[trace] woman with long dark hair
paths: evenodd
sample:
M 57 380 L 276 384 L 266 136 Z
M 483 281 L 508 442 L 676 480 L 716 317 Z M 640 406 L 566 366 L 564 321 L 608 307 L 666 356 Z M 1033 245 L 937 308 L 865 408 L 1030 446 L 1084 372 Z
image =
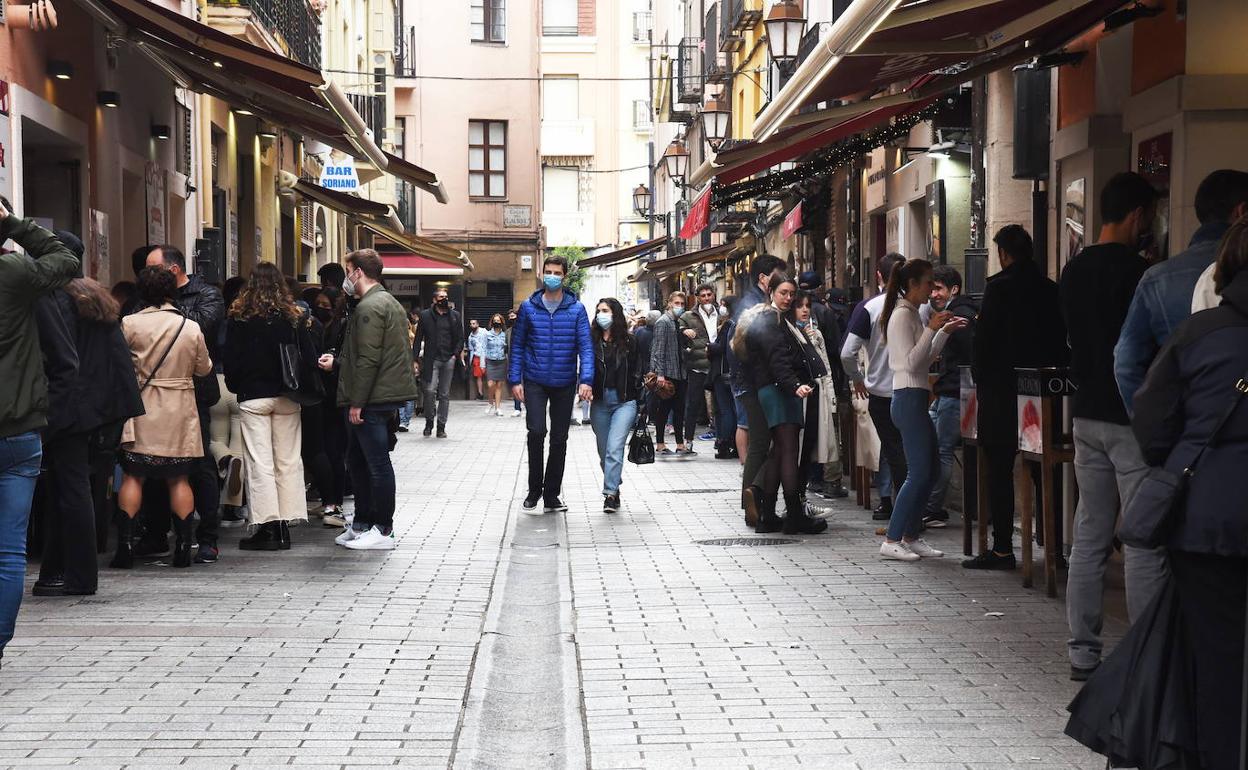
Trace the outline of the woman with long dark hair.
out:
M 816 379 L 827 373 L 809 340 L 791 321 L 792 302 L 797 290 L 796 282 L 788 275 L 777 273 L 769 281 L 769 305 L 763 306 L 751 320 L 742 319 L 747 355 L 743 364 L 748 371 L 770 430 L 771 445 L 761 473 L 746 490 L 747 506 L 754 506 L 758 513 L 757 532 L 783 531 L 789 534 L 817 534 L 826 530 L 827 521 L 808 516 L 801 494 L 800 465 L 800 433 L 805 422 L 804 401 L 813 393 Z M 782 524 L 775 513 L 780 487 L 783 487 L 786 514 Z
M 885 291 L 885 300 L 880 319 L 888 352 L 894 388 L 889 415 L 901 434 L 908 472 L 905 481 L 895 493 L 886 539 L 880 550 L 881 558 L 907 561 L 944 556 L 942 552 L 931 547 L 920 536 L 923 510 L 937 479 L 939 463 L 937 435 L 928 411 L 931 392 L 928 372 L 952 333 L 966 324 L 966 320 L 947 311 L 933 313 L 926 327 L 920 319 L 919 307 L 930 298 L 933 282 L 933 265 L 926 260 L 913 259 L 893 265 Z
M 621 304 L 614 298 L 603 298 L 597 303 L 591 334 L 595 352 L 595 367 L 590 421 L 597 440 L 597 447 L 604 478 L 604 513 L 618 512 L 621 504 L 620 493 L 625 447 L 632 428 L 636 421 L 642 376 L 636 341 L 628 331 L 628 324 Z
M 128 421 L 122 433 L 120 459 L 124 477 L 116 499 L 119 506 L 117 551 L 111 566 L 128 569 L 133 567 L 132 523 L 142 504 L 143 484 L 147 478 L 166 481 L 176 540 L 172 563 L 174 567 L 190 567 L 194 497 L 187 477 L 204 455 L 192 376 L 206 376 L 213 370 L 206 343 L 199 324 L 186 318 L 176 306 L 178 292 L 174 275 L 164 268 L 148 267 L 139 273 L 137 297 L 145 307 L 123 318 L 122 327 L 140 387 L 145 413 Z
M 257 529 L 240 543 L 241 549 L 270 551 L 290 549 L 289 521 L 307 519 L 304 489 L 304 468 L 301 456 L 302 433 L 299 404 L 283 395 L 286 390 L 282 373 L 281 346 L 296 343 L 304 363 L 314 367 L 318 354 L 311 342 L 308 319 L 294 302 L 281 272 L 273 263 L 261 262 L 254 267 L 246 285 L 228 311 L 228 326 L 223 358 L 226 383 L 237 396 L 241 414 L 247 473 L 247 493 L 250 512 L 249 523 Z

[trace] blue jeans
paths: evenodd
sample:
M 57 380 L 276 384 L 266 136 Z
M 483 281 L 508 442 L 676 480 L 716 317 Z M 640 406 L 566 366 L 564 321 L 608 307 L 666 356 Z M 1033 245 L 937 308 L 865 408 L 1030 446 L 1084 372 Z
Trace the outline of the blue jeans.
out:
M 937 479 L 931 495 L 926 504 L 926 511 L 931 512 L 944 512 L 946 498 L 952 475 L 956 451 L 960 440 L 960 398 L 948 396 L 940 396 L 933 401 L 928 413 L 935 427 L 940 465 Z
M 357 425 L 348 423 L 346 461 L 355 497 L 354 530 L 364 531 L 375 525 L 385 533 L 392 528 L 395 508 L 396 482 L 389 452 L 389 422 L 398 405 L 364 407 L 362 414 L 363 424 Z
M 937 479 L 939 461 L 936 431 L 928 413 L 929 392 L 922 388 L 902 388 L 894 391 L 890 411 L 892 421 L 901 435 L 907 470 L 905 481 L 895 493 L 893 511 L 888 528 L 887 536 L 890 541 L 916 538 L 920 531 L 924 505 L 930 496 Z
M 714 392 L 717 417 L 716 433 L 717 437 L 716 444 L 722 449 L 735 448 L 735 434 L 738 422 L 735 399 L 732 392 L 731 386 L 726 376 L 721 375 L 714 382 Z
M 401 406 L 399 416 L 400 425 L 406 427 L 410 424 L 415 412 L 415 401 L 408 401 Z
M 625 448 L 637 415 L 637 401 L 620 402 L 618 392 L 614 389 L 606 389 L 602 400 L 593 401 L 591 407 L 591 424 L 597 440 L 597 447 L 604 476 L 603 495 L 618 495 L 621 485 Z
M 39 435 L 33 431 L 21 434 L 0 438 L 0 653 L 13 636 L 15 623 L 22 599 L 26 566 L 26 538 L 30 511 L 41 464 L 42 447 Z

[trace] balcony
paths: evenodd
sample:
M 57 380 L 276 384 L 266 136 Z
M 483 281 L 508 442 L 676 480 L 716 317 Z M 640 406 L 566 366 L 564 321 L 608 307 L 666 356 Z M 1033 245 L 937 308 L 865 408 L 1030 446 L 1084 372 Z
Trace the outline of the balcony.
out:
M 744 37 L 739 27 L 736 23 L 744 11 L 744 0 L 721 0 L 718 6 L 719 20 L 718 51 L 725 53 L 731 53 L 741 50 L 744 45 Z
M 634 43 L 641 44 L 649 43 L 653 20 L 651 11 L 635 11 L 632 15 L 632 40 Z
M 321 70 L 321 19 L 307 0 L 209 0 L 205 21 L 216 29 L 277 53 L 287 56 L 317 70 Z
M 386 120 L 386 104 L 384 96 L 380 95 L 348 93 L 347 97 L 356 111 L 371 131 L 375 142 L 381 144 L 385 136 L 385 132 L 388 127 Z
M 545 157 L 576 157 L 593 156 L 595 152 L 595 125 L 593 119 L 581 118 L 573 120 L 542 120 L 541 124 L 540 147 L 541 155 Z
M 650 133 L 653 127 L 653 111 L 651 107 L 651 103 L 647 100 L 634 100 L 633 105 L 633 126 L 635 132 L 646 134 Z
M 675 94 L 677 103 L 701 105 L 703 96 L 702 79 L 702 55 L 699 38 L 687 37 L 681 40 L 678 46 L 678 53 L 676 75 L 677 81 Z

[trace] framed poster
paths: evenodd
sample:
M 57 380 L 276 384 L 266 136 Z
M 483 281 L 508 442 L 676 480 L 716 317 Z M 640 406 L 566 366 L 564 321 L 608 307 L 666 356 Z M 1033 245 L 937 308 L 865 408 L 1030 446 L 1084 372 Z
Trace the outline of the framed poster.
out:
M 1077 254 L 1085 244 L 1085 178 L 1079 178 L 1069 182 L 1066 187 L 1064 200 L 1063 247 L 1063 264 Z
M 162 244 L 167 242 L 166 231 L 166 183 L 164 170 L 156 164 L 148 162 L 145 169 L 146 195 L 145 199 L 147 213 L 146 222 L 147 244 Z
M 938 179 L 926 186 L 925 203 L 927 223 L 926 234 L 927 259 L 935 265 L 945 264 L 947 259 L 945 246 L 946 234 L 945 220 L 946 216 L 945 193 L 944 180 Z
M 87 264 L 84 272 L 86 276 L 96 280 L 106 286 L 110 285 L 110 257 L 108 223 L 108 216 L 106 212 L 91 209 L 89 213 L 89 225 L 90 229 L 87 253 Z
M 239 275 L 239 229 L 237 213 L 231 211 L 229 214 L 229 231 L 227 243 L 227 262 L 226 277 L 234 277 Z

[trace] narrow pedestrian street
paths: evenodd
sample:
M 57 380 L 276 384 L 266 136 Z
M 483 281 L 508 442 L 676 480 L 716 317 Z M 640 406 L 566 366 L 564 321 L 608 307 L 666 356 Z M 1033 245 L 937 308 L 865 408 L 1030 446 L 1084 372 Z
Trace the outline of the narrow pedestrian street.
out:
M 128 573 L 102 568 L 99 595 L 80 599 L 26 599 L 0 675 L 0 761 L 4 766 L 165 767 L 557 767 L 1100 768 L 1101 760 L 1062 735 L 1066 706 L 1078 686 L 1068 681 L 1063 605 L 1019 584 L 1016 573 L 968 573 L 959 567 L 960 532 L 955 528 L 928 534 L 950 557 L 916 564 L 881 561 L 869 514 L 849 504 L 837 504 L 827 534 L 760 548 L 699 543 L 748 535 L 737 511 L 738 466 L 710 458 L 709 444 L 700 442 L 698 458 L 625 469 L 622 513 L 603 515 L 591 428 L 573 426 L 565 492 L 568 514 L 524 515 L 517 504 L 523 482 L 523 419 L 485 418 L 485 406 L 455 402 L 445 441 L 404 433 L 394 457 L 399 480 L 398 550 L 354 553 L 337 547 L 318 519 L 295 529 L 289 553 L 241 552 L 231 529 L 218 564 L 183 570 L 148 563 Z

